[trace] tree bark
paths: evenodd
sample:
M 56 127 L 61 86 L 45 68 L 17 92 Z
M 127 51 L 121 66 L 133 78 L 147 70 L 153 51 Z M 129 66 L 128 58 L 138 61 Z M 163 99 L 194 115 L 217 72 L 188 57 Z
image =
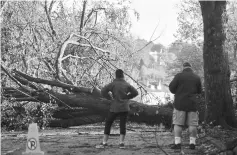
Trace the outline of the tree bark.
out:
M 93 111 L 88 109 L 82 108 L 68 109 L 64 108 L 60 108 L 56 110 L 55 110 L 52 115 L 53 118 L 62 119 L 69 119 L 79 117 L 81 117 L 93 115 L 97 114 Z
M 75 117 L 70 119 L 66 119 L 50 120 L 49 123 L 49 127 L 61 127 L 65 128 L 73 126 L 78 126 L 83 125 L 96 123 L 101 122 L 103 122 L 105 119 L 106 118 L 98 115 L 89 115 L 91 116 Z
M 233 126 L 231 127 L 236 127 L 236 122 L 233 107 L 233 103 L 231 95 L 230 86 L 230 72 L 227 52 L 224 47 L 226 38 L 225 28 L 224 26 L 227 20 L 226 13 L 226 1 L 198 1 L 200 2 L 203 20 L 204 30 L 204 45 L 203 50 L 204 66 L 205 92 L 207 108 L 206 113 L 206 119 L 207 123 L 212 122 L 217 125 L 219 124 L 228 127 L 228 125 Z
M 30 96 L 34 96 L 35 100 L 31 98 L 31 101 L 57 104 L 60 108 L 61 107 L 65 108 L 65 106 L 70 107 L 69 109 L 65 110 L 59 110 L 53 113 L 53 117 L 61 120 L 54 120 L 50 121 L 49 125 L 53 127 L 61 127 L 76 126 L 84 124 L 88 124 L 100 122 L 104 121 L 104 119 L 109 111 L 111 101 L 100 97 L 96 93 L 96 97 L 94 94 L 84 93 L 64 94 L 51 91 L 44 91 L 28 92 L 24 91 Z M 129 121 L 134 122 L 140 123 L 144 123 L 148 125 L 153 125 L 163 123 L 167 128 L 171 126 L 172 108 L 166 107 L 158 107 L 150 106 L 131 100 L 130 103 Z M 3 91 L 5 96 L 9 96 L 13 98 L 19 99 L 20 98 L 22 102 L 24 98 L 26 99 L 30 98 L 26 95 L 18 92 L 18 89 L 7 88 L 7 89 Z
M 48 85 L 60 87 L 74 92 L 86 92 L 90 93 L 92 90 L 91 88 L 79 87 L 74 86 L 69 84 L 64 83 L 60 81 L 56 81 L 55 79 L 55 81 L 47 80 L 39 78 L 36 78 L 28 75 L 16 70 L 14 70 L 14 71 L 16 75 L 14 77 L 16 78 L 21 82 L 23 82 L 23 80 L 26 79 L 22 84 L 26 84 L 31 86 L 33 84 L 29 82 L 31 81 L 37 83 L 46 84 Z M 19 79 L 21 78 L 21 81 Z M 27 80 L 28 82 L 28 83 L 26 82 Z M 23 77 L 24 79 L 22 79 Z M 18 78 L 17 77 L 18 75 Z
M 140 123 L 144 123 L 148 125 L 153 125 L 163 123 L 166 127 L 170 127 L 171 124 L 172 110 L 171 108 L 161 108 L 149 106 L 132 100 L 130 102 L 130 106 L 129 119 L 130 121 Z M 61 100 L 56 102 L 59 106 L 64 106 L 60 103 L 63 102 L 67 104 L 71 107 L 81 107 L 86 108 L 93 112 L 93 115 L 98 115 L 102 117 L 106 117 L 110 107 L 111 101 L 103 98 L 95 97 L 90 94 L 86 94 L 82 93 L 69 95 L 56 93 L 54 95 L 57 99 Z

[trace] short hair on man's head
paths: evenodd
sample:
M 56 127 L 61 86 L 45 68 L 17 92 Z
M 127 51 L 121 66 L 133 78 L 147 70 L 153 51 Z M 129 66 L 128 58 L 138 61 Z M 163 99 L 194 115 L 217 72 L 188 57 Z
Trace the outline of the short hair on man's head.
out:
M 119 69 L 117 69 L 115 73 L 116 74 L 116 78 L 124 78 L 124 75 L 123 70 Z
M 183 65 L 184 68 L 187 68 L 190 67 L 188 68 L 192 67 L 190 63 L 189 62 L 185 62 Z

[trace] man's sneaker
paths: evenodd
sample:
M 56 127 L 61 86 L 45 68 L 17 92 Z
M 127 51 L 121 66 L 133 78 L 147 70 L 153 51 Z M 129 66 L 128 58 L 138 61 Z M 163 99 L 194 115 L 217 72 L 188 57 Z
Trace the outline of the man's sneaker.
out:
M 96 148 L 100 149 L 98 148 L 104 148 L 109 145 L 107 143 L 103 144 L 105 143 L 100 143 L 99 145 L 96 145 Z
M 124 149 L 125 147 L 124 143 L 120 143 L 119 146 L 120 149 Z
M 171 149 L 181 149 L 181 144 L 173 144 L 171 147 Z
M 190 144 L 189 147 L 192 151 L 193 150 L 195 149 L 195 144 Z

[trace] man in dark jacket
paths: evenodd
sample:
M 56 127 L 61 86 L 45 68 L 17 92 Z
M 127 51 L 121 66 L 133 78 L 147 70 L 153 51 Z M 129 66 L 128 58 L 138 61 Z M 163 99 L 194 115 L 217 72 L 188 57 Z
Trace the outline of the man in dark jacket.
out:
M 197 94 L 200 94 L 202 90 L 200 77 L 194 73 L 191 67 L 190 63 L 187 62 L 183 64 L 183 70 L 182 72 L 177 74 L 171 82 L 169 86 L 171 93 L 175 94 L 174 104 L 173 119 L 174 128 L 175 144 L 170 148 L 175 149 L 181 149 L 181 140 L 182 126 L 186 125 L 189 126 L 190 140 L 190 149 L 195 149 L 198 122 L 197 101 L 196 96 L 197 98 Z
M 129 99 L 131 99 L 137 96 L 138 95 L 138 91 L 132 86 L 124 80 L 124 75 L 122 70 L 118 69 L 115 73 L 116 75 L 116 79 L 112 82 L 105 86 L 101 91 L 102 96 L 108 99 L 112 99 L 112 100 L 109 113 L 105 123 L 104 135 L 103 142 L 99 145 L 95 147 L 99 148 L 103 148 L 107 146 L 107 142 L 109 137 L 111 126 L 115 119 L 119 116 L 120 118 L 120 145 L 119 143 L 120 148 L 124 148 L 124 142 L 126 131 L 126 124 L 128 112 L 130 110 L 129 105 Z

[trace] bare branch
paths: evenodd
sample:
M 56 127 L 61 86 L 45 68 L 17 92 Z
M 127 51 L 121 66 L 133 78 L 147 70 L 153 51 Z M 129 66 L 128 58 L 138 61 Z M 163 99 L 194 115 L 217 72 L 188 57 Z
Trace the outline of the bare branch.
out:
M 62 67 L 62 62 L 65 58 L 64 56 L 63 58 L 65 50 L 68 45 L 68 44 L 72 44 L 85 47 L 91 47 L 98 56 L 98 54 L 96 50 L 100 51 L 104 54 L 108 55 L 111 53 L 100 48 L 94 46 L 88 39 L 83 36 L 74 34 L 71 34 L 62 45 L 59 51 L 56 62 L 56 79 L 60 79 L 60 76 L 61 72 L 65 72 L 62 74 L 66 75 L 65 71 Z M 89 44 L 83 44 L 73 40 L 71 39 L 75 36 L 79 38 L 85 39 Z M 99 63 L 98 60 L 97 63 Z M 90 59 L 92 59 L 91 57 Z M 100 65 L 102 65 L 101 63 Z M 67 56 L 66 57 L 67 59 Z
M 126 50 L 127 49 L 125 45 L 124 46 L 125 43 L 121 41 L 116 37 L 110 34 L 100 32 L 93 31 L 89 33 L 92 33 L 97 34 L 99 37 L 99 34 L 106 35 L 110 37 L 116 41 L 120 44 L 122 45 L 122 48 L 123 46 Z
M 93 64 L 89 67 L 83 70 L 83 72 L 80 77 L 79 79 L 82 80 L 82 79 L 87 71 L 89 71 L 95 64 L 96 63 L 91 63 Z
M 53 37 L 52 33 L 49 32 L 45 26 L 39 28 L 43 29 L 46 33 L 47 33 L 49 37 L 54 38 L 54 35 Z M 53 38 L 52 40 L 54 41 Z
M 45 84 L 49 85 L 54 86 L 60 87 L 66 89 L 70 91 L 78 92 L 91 93 L 92 90 L 90 88 L 78 87 L 71 85 L 58 81 L 52 81 L 39 78 L 35 78 L 31 76 L 25 74 L 19 71 L 15 70 L 13 71 L 15 72 L 23 77 L 28 80 L 33 82 Z
M 153 36 L 156 31 L 157 27 L 158 28 L 160 20 L 159 21 L 153 32 L 153 33 L 150 38 L 150 42 Z
M 58 53 L 55 66 L 56 66 L 56 75 L 55 75 L 58 80 L 60 79 L 60 73 L 61 73 L 63 69 L 62 68 L 62 60 L 61 59 L 63 58 L 64 52 L 66 48 L 69 43 L 68 40 L 69 42 L 70 37 L 70 35 L 66 40 L 61 46 L 59 50 L 59 53 Z
M 39 88 L 39 87 L 32 84 L 28 81 L 16 75 L 14 75 L 14 78 L 18 80 L 21 84 L 26 85 L 34 89 L 38 90 Z
M 83 36 L 75 34 L 71 34 L 70 37 L 71 38 L 75 36 L 79 38 L 85 39 L 89 44 L 90 45 L 86 44 L 81 44 L 77 42 L 77 44 L 83 46 L 92 47 L 92 48 L 100 51 L 104 53 L 102 54 L 108 54 L 106 55 L 111 54 L 112 54 L 112 53 L 97 47 L 93 45 L 90 41 L 90 40 Z
M 70 57 L 80 59 L 94 59 L 90 57 L 84 57 L 74 56 L 70 54 L 66 56 L 61 59 L 62 61 Z
M 164 32 L 163 30 L 162 33 L 154 39 L 149 41 L 148 43 L 138 50 L 130 54 L 128 57 L 130 57 L 136 53 L 142 50 L 153 42 L 159 38 L 160 38 L 160 37 Z M 155 31 L 154 31 L 152 35 L 153 37 L 153 35 Z M 157 26 L 155 29 L 156 31 Z M 151 36 L 151 38 L 152 38 L 152 37 Z
M 94 80 L 95 82 L 97 78 L 100 73 L 103 69 L 103 67 L 100 67 L 99 71 L 98 72 L 95 76 L 94 78 L 95 78 Z
M 65 73 L 66 72 L 62 72 L 63 77 L 65 78 L 67 83 L 73 85 L 75 84 L 70 80 L 69 79 Z
M 4 10 L 8 4 L 8 0 L 5 0 L 5 2 L 3 1 L 4 4 L 3 5 L 0 10 L 0 15 L 2 18 L 2 14 Z
M 52 0 L 49 7 L 49 12 L 48 10 L 49 14 L 51 14 L 52 9 L 53 5 L 56 1 L 54 0 Z
M 45 0 L 45 4 L 44 8 L 49 24 L 50 28 L 52 32 L 52 36 L 53 34 L 52 38 L 53 42 L 55 40 L 54 37 L 56 37 L 56 33 L 53 27 L 53 25 L 50 17 L 50 13 L 47 8 L 47 0 Z M 51 8 L 53 4 L 53 0 L 50 5 Z
M 37 78 L 39 75 L 39 71 L 41 64 L 41 60 L 40 60 L 37 67 L 36 72 Z
M 83 7 L 81 19 L 80 28 L 80 33 L 82 36 L 82 30 L 84 26 L 83 22 L 84 24 L 84 20 L 85 12 L 87 1 L 88 0 L 84 0 L 83 3 Z
M 22 56 L 22 59 L 25 69 L 26 74 L 28 70 L 28 65 L 26 59 L 26 54 Z M 26 49 L 24 50 L 26 51 Z M 26 53 L 27 52 L 25 52 L 25 53 Z
M 98 15 L 97 11 L 95 17 L 94 26 L 92 27 L 95 27 L 97 22 Z
M 49 70 L 53 75 L 55 78 L 56 73 L 51 64 L 50 65 L 50 60 L 46 59 L 44 60 L 43 61 Z
M 24 84 L 26 80 L 29 80 L 27 82 L 28 84 L 29 85 L 34 88 L 37 88 L 37 90 L 33 92 L 31 90 L 27 89 L 23 88 L 25 87 L 19 87 L 23 89 L 23 91 L 19 89 L 15 88 L 3 88 L 6 90 L 12 94 L 14 94 L 11 92 L 19 92 L 16 94 L 12 96 L 17 98 L 22 97 L 27 97 L 34 98 L 34 101 L 42 103 L 42 102 L 46 102 L 44 101 L 41 102 L 40 96 L 38 96 L 38 99 L 34 96 L 31 95 L 35 92 L 39 92 L 47 94 L 48 96 L 53 98 L 54 99 L 58 101 L 62 104 L 66 106 L 71 109 L 72 109 L 71 107 L 54 95 L 54 93 L 52 90 L 49 94 L 49 92 L 39 88 L 34 84 L 31 82 L 30 81 L 31 80 L 27 79 L 27 77 L 33 79 L 34 79 L 34 78 L 23 73 L 19 71 L 14 70 L 15 73 L 19 75 L 17 76 L 21 76 L 21 81 L 24 81 Z M 77 92 L 92 93 L 92 89 L 90 90 L 89 90 L 90 88 L 78 87 L 72 86 L 74 87 L 68 89 L 74 92 Z M 35 79 L 39 79 L 40 78 L 35 78 Z M 37 83 L 41 83 L 43 82 L 39 82 Z M 19 97 L 19 94 L 20 92 L 20 95 Z M 24 95 L 26 96 L 21 96 Z M 29 101 L 31 100 L 26 100 Z M 34 80 L 33 82 L 35 82 Z M 24 78 L 26 79 L 23 79 Z
M 84 25 L 85 26 L 91 17 L 94 12 L 96 13 L 96 16 L 94 25 L 94 27 L 97 21 L 97 14 L 99 10 L 105 10 L 105 8 L 98 8 L 94 9 L 94 7 L 88 15 L 87 14 L 87 19 L 85 20 Z
M 26 90 L 30 90 L 24 86 L 16 79 L 1 65 L 1 69 L 15 82 L 16 82 L 16 84 L 20 86 L 22 88 Z
M 94 11 L 95 12 L 96 11 L 92 8 L 91 12 L 87 15 L 87 19 L 85 20 L 84 25 L 84 27 L 92 15 Z
M 91 59 L 97 62 L 98 64 L 97 60 L 93 59 L 95 58 L 89 57 L 84 57 L 74 56 L 70 54 L 68 55 L 63 58 L 62 57 L 62 61 L 66 59 L 67 58 L 71 57 L 83 60 L 84 59 Z M 64 75 L 64 72 L 61 73 L 65 76 L 64 77 L 67 78 L 66 75 Z M 84 74 L 83 73 L 83 75 L 84 75 Z M 72 82 L 72 84 L 73 84 L 73 83 Z

